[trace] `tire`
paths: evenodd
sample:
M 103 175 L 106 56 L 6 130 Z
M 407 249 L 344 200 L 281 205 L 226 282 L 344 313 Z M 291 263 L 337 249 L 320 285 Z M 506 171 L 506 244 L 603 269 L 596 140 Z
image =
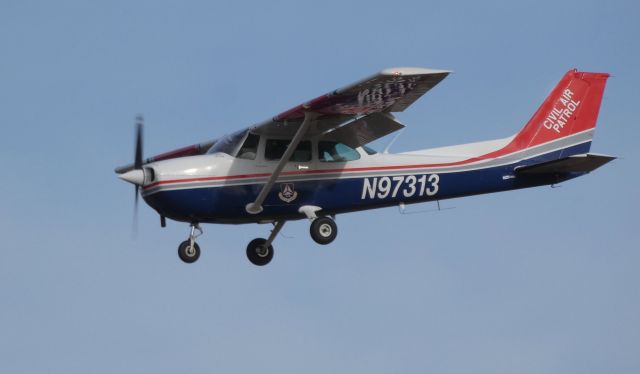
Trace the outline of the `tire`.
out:
M 248 258 L 251 263 L 257 266 L 263 266 L 268 264 L 272 260 L 274 253 L 273 246 L 269 245 L 266 249 L 264 246 L 266 239 L 260 238 L 256 238 L 248 244 L 246 253 Z
M 178 253 L 179 257 L 183 262 L 188 263 L 192 263 L 198 260 L 200 256 L 200 249 L 198 244 L 194 242 L 193 249 L 190 246 L 190 240 L 185 240 L 179 245 L 178 249 Z
M 315 242 L 319 244 L 324 245 L 328 244 L 334 241 L 338 233 L 337 226 L 334 220 L 329 217 L 319 217 L 312 222 L 310 228 L 310 233 L 312 238 Z

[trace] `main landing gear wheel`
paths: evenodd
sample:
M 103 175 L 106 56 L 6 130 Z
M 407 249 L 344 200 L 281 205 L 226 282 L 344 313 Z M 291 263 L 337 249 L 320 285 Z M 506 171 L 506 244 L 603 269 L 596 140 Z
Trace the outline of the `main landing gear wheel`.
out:
M 256 238 L 249 243 L 247 247 L 247 256 L 250 262 L 255 265 L 259 266 L 263 266 L 267 264 L 272 260 L 274 254 L 273 245 L 265 246 L 268 240 L 261 238 Z
M 193 242 L 193 247 L 191 244 L 191 240 L 185 240 L 179 245 L 178 250 L 178 254 L 181 260 L 186 263 L 192 263 L 199 259 L 200 253 L 200 249 L 197 243 Z
M 334 220 L 329 217 L 320 217 L 313 220 L 310 227 L 310 233 L 312 238 L 315 242 L 319 244 L 324 245 L 328 244 L 335 240 L 337 233 L 337 226 Z

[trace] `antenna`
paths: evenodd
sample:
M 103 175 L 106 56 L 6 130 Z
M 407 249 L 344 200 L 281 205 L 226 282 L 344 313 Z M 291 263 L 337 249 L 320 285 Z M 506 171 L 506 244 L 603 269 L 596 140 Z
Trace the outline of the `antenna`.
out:
M 441 207 L 440 202 L 440 200 L 436 200 L 437 205 L 437 209 L 429 209 L 413 211 L 407 211 L 406 203 L 402 202 L 398 203 L 399 213 L 404 215 L 419 214 L 434 212 L 448 210 L 455 209 L 455 207 Z

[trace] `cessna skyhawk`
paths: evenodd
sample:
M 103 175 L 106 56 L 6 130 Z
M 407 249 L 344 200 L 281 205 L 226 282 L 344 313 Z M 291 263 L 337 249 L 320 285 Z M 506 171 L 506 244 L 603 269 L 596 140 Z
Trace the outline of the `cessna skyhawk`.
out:
M 589 153 L 608 73 L 581 72 L 574 69 L 567 72 L 525 126 L 515 135 L 501 139 L 394 154 L 379 153 L 366 146 L 371 142 L 405 127 L 391 113 L 403 111 L 447 76 L 450 71 L 419 68 L 391 68 L 287 110 L 263 122 L 212 141 L 206 141 L 145 159 L 142 155 L 142 120 L 138 120 L 134 164 L 115 169 L 119 177 L 135 185 L 137 202 L 139 190 L 146 203 L 159 213 L 164 228 L 167 218 L 190 224 L 190 236 L 178 246 L 179 257 L 186 263 L 196 262 L 201 251 L 196 241 L 203 223 L 272 223 L 270 236 L 251 240 L 245 253 L 252 263 L 260 266 L 268 264 L 274 255 L 273 242 L 285 223 L 290 220 L 309 219 L 312 240 L 320 244 L 330 244 L 338 233 L 335 218 L 337 214 L 391 206 L 417 203 L 559 183 L 588 173 L 610 161 L 615 157 Z

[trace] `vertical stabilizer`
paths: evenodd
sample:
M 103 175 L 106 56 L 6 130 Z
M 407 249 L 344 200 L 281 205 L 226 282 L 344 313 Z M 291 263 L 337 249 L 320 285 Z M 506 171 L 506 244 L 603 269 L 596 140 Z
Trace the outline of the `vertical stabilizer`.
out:
M 581 72 L 574 69 L 566 73 L 525 126 L 515 137 L 511 143 L 509 148 L 523 149 L 535 146 L 572 135 L 580 133 L 587 133 L 595 128 L 605 86 L 609 74 Z M 587 138 L 592 139 L 593 130 Z

